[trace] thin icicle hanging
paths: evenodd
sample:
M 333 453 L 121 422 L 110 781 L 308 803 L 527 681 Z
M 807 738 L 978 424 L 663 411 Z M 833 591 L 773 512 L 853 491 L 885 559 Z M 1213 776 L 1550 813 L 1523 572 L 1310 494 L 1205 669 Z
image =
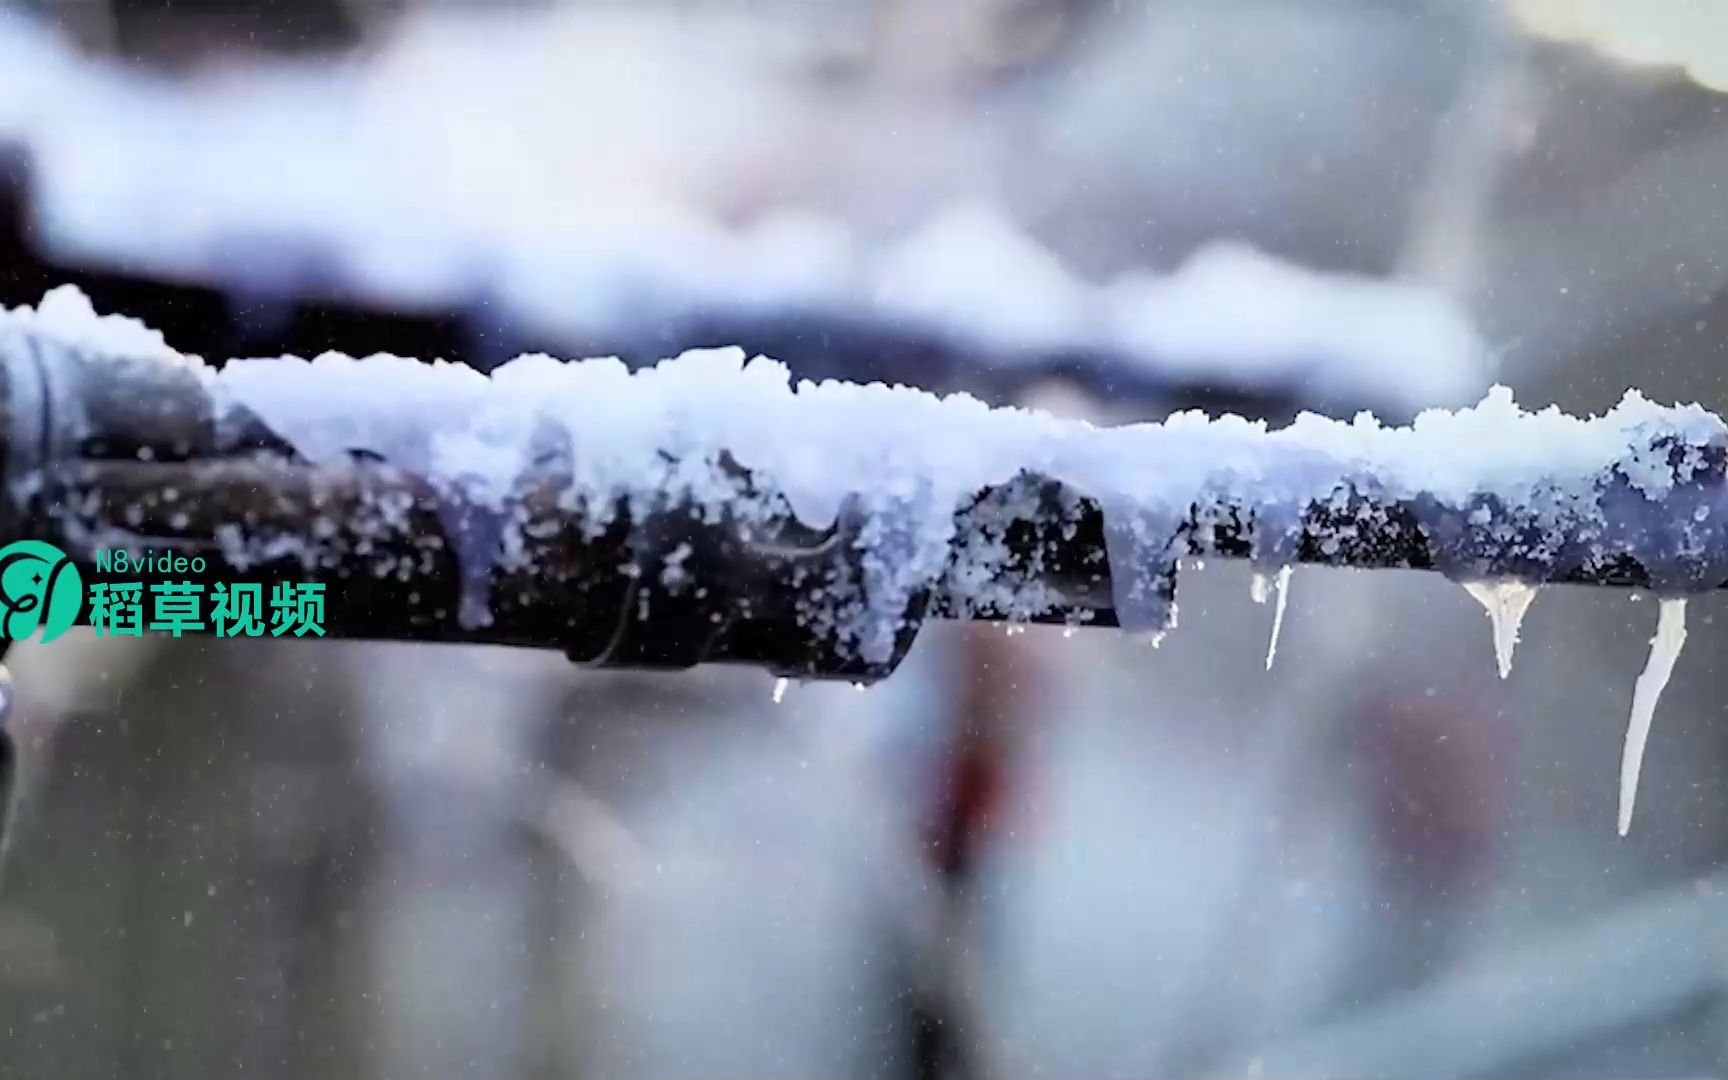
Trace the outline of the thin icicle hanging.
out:
M 773 703 L 778 704 L 782 702 L 789 685 L 789 679 L 785 678 L 778 678 L 775 683 L 772 694 Z
M 1274 591 L 1276 598 L 1273 623 L 1265 661 L 1266 670 L 1270 671 L 1274 663 L 1287 604 L 1288 588 L 1293 568 L 1287 565 L 1279 568 L 1269 579 L 1264 573 L 1256 572 L 1251 581 L 1252 597 L 1256 603 L 1265 604 Z
M 1618 830 L 1621 836 L 1627 835 L 1633 814 L 1643 757 L 1657 703 L 1669 680 L 1686 638 L 1685 616 L 1687 600 L 1670 598 L 1661 601 L 1657 629 L 1647 665 L 1636 682 L 1633 703 L 1622 755 L 1619 796 Z
M 1514 650 L 1520 638 L 1520 625 L 1537 592 L 1536 587 L 1516 580 L 1463 582 L 1464 589 L 1483 606 L 1491 622 L 1495 655 L 1500 678 L 1507 679 L 1512 671 Z

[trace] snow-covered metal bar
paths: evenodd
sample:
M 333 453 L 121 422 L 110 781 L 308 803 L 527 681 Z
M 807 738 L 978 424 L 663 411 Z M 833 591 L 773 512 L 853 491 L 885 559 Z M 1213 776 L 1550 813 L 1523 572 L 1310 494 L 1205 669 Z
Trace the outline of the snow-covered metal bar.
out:
M 198 579 L 326 583 L 330 635 L 556 646 L 585 663 L 670 668 L 712 661 L 757 664 L 785 676 L 871 680 L 892 672 L 927 617 L 1070 622 L 1161 634 L 1174 623 L 1177 569 L 1188 555 L 1246 557 L 1282 587 L 1293 563 L 1438 570 L 1468 585 L 1493 613 L 1502 672 L 1507 671 L 1518 618 L 1536 585 L 1566 583 L 1647 588 L 1663 598 L 1662 626 L 1635 698 L 1623 769 L 1621 828 L 1627 828 L 1649 721 L 1684 638 L 1684 597 L 1728 584 L 1728 428 L 1701 407 L 1661 408 L 1634 394 L 1595 419 L 1523 411 L 1499 388 L 1473 409 L 1426 412 L 1407 428 L 1305 415 L 1278 431 L 1240 418 L 1179 414 L 1162 423 L 1108 428 L 904 388 L 836 382 L 792 384 L 785 366 L 730 350 L 691 353 L 638 372 L 616 361 L 523 357 L 491 372 L 395 357 L 235 360 L 218 369 L 177 353 L 138 322 L 96 316 L 78 293 L 57 290 L 39 306 L 0 314 L 6 538 L 50 540 L 96 581 L 103 550 L 199 558 Z
M 783 669 L 853 678 L 886 673 L 926 615 L 1099 623 L 1158 633 L 1172 622 L 1178 561 L 1199 553 L 1250 558 L 1268 573 L 1297 562 L 1439 570 L 1458 580 L 1634 586 L 1678 596 L 1728 582 L 1727 432 L 1702 408 L 1660 408 L 1634 395 L 1596 420 L 1522 411 L 1500 390 L 1471 410 L 1426 413 L 1406 429 L 1304 416 L 1287 428 L 1193 415 L 1111 429 L 897 387 L 790 383 L 783 366 L 726 351 L 692 354 L 634 374 L 615 362 L 522 357 L 487 377 L 464 367 L 388 357 L 232 361 L 220 370 L 177 354 L 135 322 L 96 318 L 75 294 L 59 293 L 0 322 L 8 399 L 8 468 L 17 526 L 86 557 L 102 546 L 194 546 L 225 572 L 328 575 L 353 599 L 343 633 L 564 645 L 593 659 L 630 660 L 611 638 L 633 604 L 647 623 L 679 610 L 682 660 L 739 659 L 779 666 L 754 624 L 748 648 L 728 638 L 738 622 L 780 621 L 823 649 Z

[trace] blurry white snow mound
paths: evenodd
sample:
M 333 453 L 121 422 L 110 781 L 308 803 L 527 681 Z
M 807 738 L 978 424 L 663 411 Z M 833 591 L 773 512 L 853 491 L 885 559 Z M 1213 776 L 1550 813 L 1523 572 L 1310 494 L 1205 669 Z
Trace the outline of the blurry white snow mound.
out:
M 1612 57 L 1632 64 L 1678 66 L 1701 85 L 1728 93 L 1728 7 L 1719 0 L 1513 0 L 1511 7 L 1521 23 L 1531 32 L 1544 37 L 1589 45 Z
M 238 70 L 200 70 L 169 82 L 105 61 L 72 58 L 53 39 L 16 20 L 0 21 L 0 134 L 28 141 L 44 242 L 56 257 L 121 262 L 158 272 L 246 287 L 232 276 L 246 270 L 265 284 L 315 287 L 418 303 L 460 303 L 495 266 L 515 285 L 525 262 L 535 271 L 524 294 L 532 301 L 556 293 L 564 303 L 539 305 L 532 315 L 559 314 L 593 279 L 619 290 L 643 281 L 665 288 L 724 285 L 738 270 L 714 223 L 734 192 L 745 189 L 802 107 L 776 85 L 775 44 L 741 35 L 664 34 L 663 20 L 632 13 L 568 13 L 505 19 L 444 10 L 435 17 L 409 18 L 365 60 L 277 60 Z M 605 108 L 560 109 L 557 124 L 523 123 L 555 102 L 605 102 Z M 577 262 L 591 270 L 572 284 L 568 274 Z
M 59 92 L 64 82 L 73 72 L 74 59 L 60 42 L 40 27 L 13 12 L 0 7 L 0 139 L 28 137 L 32 118 L 43 114 L 46 98 Z
M 170 83 L 110 64 L 77 59 L 25 24 L 0 20 L 0 134 L 25 139 L 33 159 L 32 205 L 43 242 L 56 260 L 127 266 L 249 293 L 335 292 L 391 304 L 463 306 L 484 295 L 530 328 L 592 332 L 709 309 L 819 309 L 903 321 L 992 349 L 1005 360 L 1063 350 L 1124 350 L 1155 375 L 1308 381 L 1324 392 L 1414 406 L 1472 401 L 1487 383 L 1486 353 L 1461 310 L 1443 295 L 1409 284 L 1314 273 L 1231 243 L 1204 248 L 1172 277 L 1131 276 L 1108 288 L 1085 280 L 998 209 L 963 199 L 894 243 L 866 243 L 846 220 L 783 204 L 741 213 L 735 199 L 762 184 L 775 146 L 816 125 L 771 41 L 736 34 L 750 65 L 684 33 L 655 35 L 658 19 L 591 13 L 505 20 L 448 12 L 437 18 L 411 19 L 367 61 L 278 61 L 243 71 L 204 71 Z M 563 111 L 556 126 L 521 124 L 549 101 L 606 101 L 606 108 Z M 547 42 L 581 41 L 584 64 L 572 65 Z
M 790 307 L 832 305 L 857 290 L 860 257 L 857 239 L 844 223 L 806 211 L 780 210 L 735 234 L 726 260 L 712 268 L 714 280 L 710 289 L 719 301 L 746 308 Z
M 873 301 L 885 313 L 946 327 L 976 326 L 979 336 L 1011 348 L 1059 347 L 1083 342 L 1088 336 L 1087 289 L 1048 251 L 1013 226 L 1003 214 L 981 205 L 966 205 L 943 214 L 885 255 L 876 271 Z
M 1102 348 L 1124 352 L 1154 373 L 1182 378 L 1232 377 L 1248 384 L 1270 381 L 1302 381 L 1321 391 L 1418 406 L 1459 404 L 1475 400 L 1489 382 L 1490 355 L 1459 303 L 1425 285 L 1309 270 L 1233 241 L 1206 245 L 1168 277 L 1134 272 L 1103 288 L 1086 283 L 996 209 L 969 203 L 949 210 L 881 257 L 874 270 L 871 300 L 878 311 L 1013 350 Z
M 1311 380 L 1322 392 L 1372 388 L 1392 399 L 1419 404 L 1459 404 L 1479 396 L 1489 376 L 1489 354 L 1465 311 L 1455 300 L 1424 285 L 1309 270 L 1231 240 L 1201 247 L 1174 274 L 1164 277 L 1131 274 L 1109 289 L 1108 326 L 1120 344 L 1133 353 L 1155 356 L 1170 370 L 1195 376 L 1219 369 L 1257 378 Z

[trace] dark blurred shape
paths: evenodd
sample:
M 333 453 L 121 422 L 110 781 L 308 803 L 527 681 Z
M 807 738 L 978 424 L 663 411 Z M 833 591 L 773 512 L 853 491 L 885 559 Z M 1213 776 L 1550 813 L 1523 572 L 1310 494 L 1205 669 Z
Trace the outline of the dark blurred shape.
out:
M 87 50 L 104 52 L 145 65 L 175 68 L 251 53 L 295 54 L 326 53 L 347 49 L 358 43 L 368 23 L 400 13 L 406 6 L 404 0 L 222 0 L 83 0 L 68 4 L 57 0 L 28 0 L 23 6 L 60 26 Z

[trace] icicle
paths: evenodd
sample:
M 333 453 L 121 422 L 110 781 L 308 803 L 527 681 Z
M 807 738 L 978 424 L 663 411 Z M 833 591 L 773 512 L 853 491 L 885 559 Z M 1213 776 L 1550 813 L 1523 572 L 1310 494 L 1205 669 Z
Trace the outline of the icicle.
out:
M 1276 596 L 1273 622 L 1264 666 L 1269 672 L 1274 664 L 1287 604 L 1289 583 L 1303 536 L 1303 522 L 1294 500 L 1267 502 L 1255 514 L 1251 556 L 1252 568 L 1251 595 L 1256 603 L 1265 604 L 1275 590 Z
M 1272 628 L 1265 663 L 1266 670 L 1270 671 L 1273 666 L 1286 610 L 1289 584 L 1293 567 L 1285 566 L 1276 571 L 1271 583 L 1277 594 Z M 1264 576 L 1257 574 L 1255 583 L 1256 601 L 1264 604 L 1266 586 Z
M 1514 580 L 1462 582 L 1464 589 L 1484 607 L 1491 621 L 1495 655 L 1500 677 L 1505 680 L 1511 674 L 1514 649 L 1520 639 L 1519 633 L 1522 620 L 1537 592 L 1536 587 Z
M 789 685 L 789 679 L 783 677 L 777 679 L 774 686 L 772 694 L 772 699 L 774 704 L 781 704 Z
M 1177 577 L 1184 526 L 1182 517 L 1174 513 L 1105 505 L 1105 548 L 1111 575 L 1113 604 L 1120 629 L 1131 634 L 1151 633 L 1159 636 L 1175 626 Z
M 1669 680 L 1686 638 L 1685 619 L 1686 599 L 1662 599 L 1660 604 L 1657 630 L 1646 667 L 1636 682 L 1633 703 L 1622 756 L 1620 780 L 1618 828 L 1621 837 L 1628 833 L 1634 808 L 1644 752 L 1657 702 Z

